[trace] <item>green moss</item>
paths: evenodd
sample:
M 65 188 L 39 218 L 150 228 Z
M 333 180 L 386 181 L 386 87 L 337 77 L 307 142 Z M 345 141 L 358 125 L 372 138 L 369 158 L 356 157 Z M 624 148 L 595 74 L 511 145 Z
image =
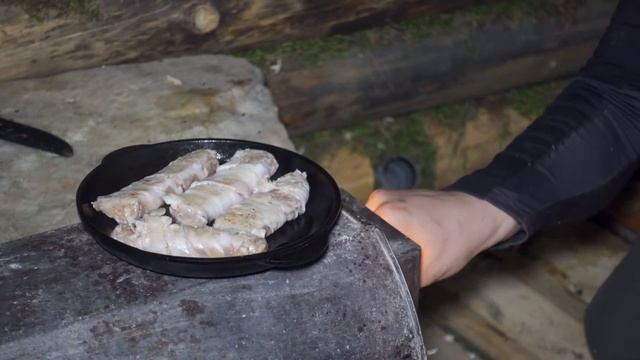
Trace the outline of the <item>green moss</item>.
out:
M 236 56 L 241 57 L 258 66 L 261 66 L 266 63 L 267 60 L 275 55 L 276 55 L 276 48 L 270 47 L 272 48 L 260 48 L 247 50 L 239 53 L 235 54 Z
M 38 22 L 42 22 L 48 19 L 64 17 L 70 17 L 77 16 L 91 21 L 100 19 L 101 13 L 100 4 L 98 0 L 64 0 L 60 1 L 40 0 L 23 0 L 22 5 L 26 13 L 33 19 Z
M 459 16 L 458 11 L 453 13 L 449 13 L 430 15 L 409 20 L 399 23 L 395 26 L 407 37 L 412 38 L 420 38 L 427 37 L 439 31 L 449 29 L 453 26 L 457 16 Z
M 334 137 L 338 135 L 334 129 L 334 131 L 328 130 L 320 131 L 294 135 L 291 135 L 291 139 L 296 149 L 310 158 L 319 161 L 327 149 L 331 149 L 336 147 L 338 143 Z
M 433 117 L 441 124 L 449 129 L 457 132 L 464 130 L 466 122 L 475 109 L 473 103 L 469 101 L 465 102 L 453 103 L 436 107 L 425 112 L 427 116 Z
M 260 66 L 264 65 L 270 60 L 285 57 L 292 57 L 308 66 L 317 66 L 328 60 L 344 57 L 354 49 L 366 47 L 368 42 L 367 33 L 363 32 L 359 32 L 351 35 L 335 35 L 323 38 L 315 38 L 286 42 L 274 47 L 270 47 L 250 50 L 236 54 L 236 56 L 243 57 L 254 64 Z
M 499 21 L 530 21 L 535 18 L 536 14 L 553 12 L 550 0 L 505 0 L 484 5 L 476 5 L 448 13 L 428 15 L 381 27 L 360 31 L 347 35 L 335 35 L 317 39 L 309 39 L 287 42 L 276 46 L 246 51 L 235 55 L 245 58 L 258 66 L 263 66 L 270 60 L 283 57 L 292 57 L 306 65 L 317 66 L 328 60 L 345 57 L 354 53 L 380 45 L 428 37 L 438 33 L 449 31 L 464 31 Z M 473 42 L 467 42 L 467 47 L 472 55 L 476 56 L 478 50 Z
M 387 156 L 404 156 L 414 161 L 420 170 L 421 178 L 420 187 L 432 188 L 435 179 L 436 147 L 431 142 L 424 129 L 424 123 L 421 117 L 414 115 L 410 115 L 397 120 L 391 134 L 388 148 L 378 154 L 379 157 Z
M 402 31 L 408 38 L 420 38 L 427 37 L 439 32 L 447 31 L 452 29 L 469 28 L 482 26 L 499 21 L 520 21 L 533 19 L 536 14 L 543 13 L 548 13 L 553 9 L 548 0 L 505 0 L 488 4 L 469 6 L 459 10 L 448 13 L 429 15 L 405 21 L 398 24 L 394 27 Z
M 467 50 L 472 57 L 477 59 L 478 57 L 478 49 L 476 44 L 471 38 L 467 38 L 466 40 L 465 38 L 465 45 L 467 49 Z
M 528 118 L 536 117 L 540 115 L 548 104 L 548 100 L 545 91 L 548 86 L 547 84 L 543 84 L 527 88 L 519 89 L 508 92 L 506 98 L 508 103 L 522 115 Z
M 505 95 L 506 102 L 523 116 L 529 118 L 535 118 L 541 115 L 545 109 L 555 98 L 566 85 L 567 81 L 560 80 L 560 81 L 547 82 L 524 88 L 508 91 Z
M 473 21 L 480 23 L 488 20 L 492 21 L 494 20 L 521 21 L 532 17 L 538 13 L 546 13 L 550 11 L 550 2 L 545 0 L 510 0 L 498 2 L 491 4 L 486 4 L 470 7 L 468 12 Z
M 95 0 L 67 0 L 67 8 L 70 13 L 76 14 L 84 16 L 89 19 L 94 20 L 99 19 L 101 14 L 99 1 Z
M 423 117 L 415 114 L 399 118 L 391 122 L 385 121 L 362 124 L 342 129 L 323 131 L 301 135 L 293 136 L 292 140 L 298 149 L 303 149 L 305 155 L 317 161 L 330 152 L 343 146 L 348 146 L 354 151 L 365 154 L 370 158 L 374 167 L 380 166 L 387 159 L 398 156 L 404 156 L 413 160 L 420 169 L 421 180 L 420 187 L 431 187 L 434 180 L 434 167 L 436 155 L 436 149 L 425 132 Z
M 349 36 L 345 35 L 336 35 L 321 39 L 308 39 L 295 42 L 288 42 L 281 45 L 280 52 L 286 54 L 292 54 L 299 57 L 305 63 L 316 66 L 329 59 L 339 58 L 347 54 L 351 48 L 357 45 L 361 35 L 360 36 L 354 35 Z
M 454 154 L 458 152 L 461 143 L 464 137 L 464 132 L 467 120 L 470 119 L 475 111 L 475 104 L 471 101 L 466 101 L 462 102 L 454 103 L 439 106 L 434 108 L 423 111 L 420 114 L 425 118 L 436 121 L 454 133 L 454 139 L 451 143 L 451 149 Z
M 503 148 L 507 146 L 510 139 L 511 139 L 512 135 L 511 131 L 509 127 L 509 122 L 507 121 L 503 121 L 500 131 L 498 135 L 498 139 L 500 147 Z

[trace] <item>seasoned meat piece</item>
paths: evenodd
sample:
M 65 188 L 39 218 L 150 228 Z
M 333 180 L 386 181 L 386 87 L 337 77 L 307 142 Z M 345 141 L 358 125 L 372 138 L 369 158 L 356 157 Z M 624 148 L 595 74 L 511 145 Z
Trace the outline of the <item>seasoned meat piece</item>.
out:
M 194 181 L 203 179 L 213 173 L 218 166 L 217 153 L 212 150 L 204 149 L 194 151 L 178 158 L 156 173 L 133 183 L 114 193 L 104 196 L 100 196 L 92 204 L 95 209 L 104 213 L 118 222 L 128 224 L 163 205 L 163 196 L 170 194 L 179 194 L 188 188 Z
M 309 196 L 309 185 L 306 179 L 306 174 L 297 170 L 284 175 L 273 182 L 265 185 L 261 191 L 255 193 L 248 199 L 234 206 L 226 213 L 215 220 L 214 227 L 216 229 L 256 235 L 262 237 L 266 237 L 282 226 L 285 222 L 295 218 L 305 212 L 305 206 Z
M 261 150 L 246 149 L 237 151 L 229 161 L 219 167 L 215 174 L 203 180 L 194 182 L 188 190 L 181 194 L 169 194 L 164 197 L 164 201 L 170 205 L 170 213 L 177 223 L 197 227 L 204 226 L 210 221 L 224 213 L 233 205 L 239 203 L 253 194 L 260 185 L 266 183 L 271 175 L 276 171 L 278 165 L 272 154 Z
M 190 257 L 205 257 L 209 258 L 239 256 L 253 254 L 266 251 L 268 242 L 263 238 L 247 234 L 238 234 L 214 229 L 208 226 L 198 228 L 177 224 L 172 224 L 172 219 L 167 216 L 155 216 L 147 215 L 143 219 L 135 221 L 131 224 L 119 224 L 110 235 L 117 240 L 145 251 L 168 255 Z

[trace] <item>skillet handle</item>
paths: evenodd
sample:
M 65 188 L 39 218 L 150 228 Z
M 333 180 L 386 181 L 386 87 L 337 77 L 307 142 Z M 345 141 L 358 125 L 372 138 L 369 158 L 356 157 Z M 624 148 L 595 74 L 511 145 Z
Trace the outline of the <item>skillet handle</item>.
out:
M 265 260 L 265 264 L 272 267 L 282 269 L 302 266 L 320 259 L 325 253 L 328 247 L 328 233 L 326 233 L 321 235 L 319 234 L 312 240 L 298 246 L 282 250 L 277 252 Z

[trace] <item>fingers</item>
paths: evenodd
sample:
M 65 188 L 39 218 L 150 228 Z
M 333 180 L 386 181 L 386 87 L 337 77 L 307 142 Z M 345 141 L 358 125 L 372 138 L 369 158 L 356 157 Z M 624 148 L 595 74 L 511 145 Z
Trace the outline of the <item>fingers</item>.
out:
M 425 233 L 428 232 L 428 228 L 415 228 L 412 224 L 410 210 L 406 208 L 406 203 L 399 201 L 388 201 L 382 203 L 376 210 L 376 214 L 382 218 L 386 222 L 407 237 L 416 243 L 421 248 L 420 275 L 421 288 L 434 282 L 438 279 L 438 275 L 433 270 L 433 260 L 430 252 L 430 243 L 426 241 Z
M 438 263 L 434 263 L 434 258 L 439 260 L 439 256 L 433 256 L 440 253 L 437 246 L 438 238 L 433 238 L 433 228 L 430 221 L 428 207 L 430 199 L 426 198 L 430 193 L 422 191 L 400 191 L 376 190 L 370 196 L 366 204 L 368 208 L 376 213 L 380 218 L 421 247 L 421 272 L 420 277 L 422 287 L 430 284 L 439 279 L 441 272 L 437 268 Z
M 366 207 L 375 212 L 382 206 L 387 203 L 392 202 L 404 202 L 406 197 L 411 195 L 414 191 L 400 190 L 393 190 L 375 189 L 370 195 L 366 203 Z
M 375 211 L 377 215 L 390 225 L 403 234 L 411 239 L 414 234 L 412 234 L 407 222 L 408 216 L 406 204 L 400 201 L 388 201 L 381 204 Z
M 372 191 L 365 205 L 368 208 L 372 211 L 375 212 L 378 208 L 382 204 L 389 198 L 389 191 L 379 189 Z
M 404 229 L 404 220 L 406 212 L 406 208 L 404 203 L 404 199 L 399 192 L 380 189 L 376 190 L 370 195 L 366 205 L 370 210 L 374 212 L 385 221 L 401 232 L 406 235 L 406 229 Z

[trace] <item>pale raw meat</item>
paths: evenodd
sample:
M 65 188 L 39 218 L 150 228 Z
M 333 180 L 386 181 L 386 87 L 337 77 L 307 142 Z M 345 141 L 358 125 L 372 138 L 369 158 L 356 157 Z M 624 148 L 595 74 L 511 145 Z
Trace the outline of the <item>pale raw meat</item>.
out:
M 248 255 L 266 251 L 267 245 L 266 239 L 248 234 L 238 234 L 214 229 L 208 226 L 198 228 L 177 224 L 172 224 L 172 219 L 167 216 L 157 216 L 147 215 L 143 219 L 135 221 L 131 224 L 119 224 L 110 235 L 116 239 L 127 244 L 146 251 L 162 254 L 187 257 L 203 257 L 210 258 Z
M 254 193 L 259 186 L 267 182 L 269 178 L 276 170 L 278 165 L 273 155 L 265 151 L 259 150 L 246 149 L 237 151 L 229 161 L 219 167 L 215 174 L 200 181 L 195 181 L 188 190 L 181 194 L 169 194 L 164 197 L 164 201 L 170 205 L 170 213 L 177 223 L 197 227 L 206 226 L 208 222 L 221 215 L 233 205 L 239 203 Z
M 284 175 L 273 182 L 265 185 L 260 191 L 255 193 L 248 199 L 230 208 L 228 212 L 216 219 L 214 225 L 215 229 L 255 235 L 261 237 L 266 237 L 278 229 L 287 221 L 294 219 L 305 211 L 305 206 L 309 196 L 309 185 L 306 179 L 306 174 L 297 170 Z
M 305 173 L 295 170 L 270 183 L 269 179 L 279 166 L 273 155 L 261 150 L 246 149 L 237 151 L 229 161 L 218 167 L 217 154 L 210 150 L 199 150 L 181 157 L 159 172 L 130 185 L 113 194 L 101 197 L 93 205 L 121 223 L 110 233 L 113 238 L 142 250 L 162 254 L 189 257 L 226 257 L 247 255 L 267 251 L 266 237 L 286 223 L 304 213 L 310 189 Z M 166 215 L 166 210 L 161 207 L 164 203 L 169 204 L 172 217 Z M 214 218 L 215 222 L 213 227 L 206 224 Z
M 92 204 L 95 209 L 104 213 L 118 222 L 128 224 L 163 205 L 163 197 L 168 194 L 179 194 L 188 188 L 194 181 L 203 179 L 213 173 L 218 166 L 217 153 L 212 150 L 205 149 L 194 151 L 178 158 L 156 173 L 133 183 L 112 194 L 98 197 Z

